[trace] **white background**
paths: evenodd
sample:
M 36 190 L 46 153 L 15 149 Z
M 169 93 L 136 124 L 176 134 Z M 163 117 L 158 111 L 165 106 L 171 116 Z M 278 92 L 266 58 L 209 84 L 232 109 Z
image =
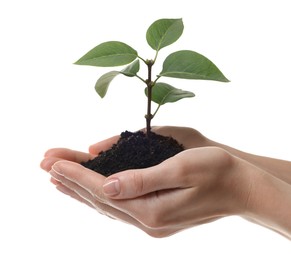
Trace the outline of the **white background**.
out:
M 116 40 L 125 42 L 137 50 L 143 58 L 153 58 L 154 53 L 146 44 L 145 33 L 150 23 L 161 18 L 183 18 L 185 30 L 178 42 L 162 50 L 156 73 L 160 72 L 162 59 L 171 52 L 182 49 L 192 49 L 204 55 L 214 62 L 232 82 L 226 83 L 191 81 L 170 79 L 165 81 L 177 87 L 193 91 L 197 97 L 163 106 L 152 124 L 159 125 L 178 125 L 196 128 L 209 138 L 251 153 L 291 160 L 290 121 L 290 92 L 291 86 L 290 73 L 291 43 L 290 39 L 291 9 L 288 0 L 241 0 L 218 0 L 140 1 L 134 0 L 112 1 L 67 0 L 33 1 L 10 0 L 0 2 L 0 89 L 1 133 L 0 137 L 1 167 L 0 192 L 1 207 L 0 220 L 0 259 L 101 259 L 101 255 L 110 259 L 173 259 L 185 256 L 190 259 L 290 259 L 291 251 L 290 242 L 276 233 L 236 217 L 229 217 L 215 222 L 190 229 L 168 238 L 154 239 L 134 227 L 106 218 L 93 210 L 59 193 L 49 181 L 49 176 L 38 167 L 45 151 L 52 147 L 65 147 L 86 151 L 89 145 L 127 129 L 132 131 L 144 127 L 145 99 L 139 80 L 118 76 L 112 83 L 105 99 L 101 100 L 94 91 L 94 84 L 98 77 L 109 69 L 72 65 L 86 52 L 103 41 Z

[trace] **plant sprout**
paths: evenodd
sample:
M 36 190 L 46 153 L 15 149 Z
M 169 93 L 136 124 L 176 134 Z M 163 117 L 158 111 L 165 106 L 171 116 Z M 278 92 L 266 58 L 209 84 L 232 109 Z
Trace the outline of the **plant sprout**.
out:
M 184 79 L 212 80 L 223 82 L 230 82 L 216 66 L 206 57 L 196 52 L 189 50 L 182 50 L 172 53 L 166 57 L 163 63 L 162 71 L 153 79 L 152 68 L 156 61 L 160 50 L 165 47 L 170 45 L 178 40 L 182 34 L 184 27 L 182 19 L 160 19 L 151 24 L 146 33 L 146 39 L 148 44 L 155 52 L 154 59 L 144 59 L 138 55 L 137 51 L 125 43 L 118 41 L 110 41 L 102 43 L 91 50 L 78 60 L 75 64 L 82 65 L 86 65 L 104 67 L 112 67 L 130 64 L 121 71 L 111 71 L 101 76 L 96 82 L 95 89 L 102 99 L 106 94 L 109 86 L 111 82 L 117 75 L 122 74 L 128 77 L 136 77 L 146 84 L 145 93 L 147 97 L 146 130 L 148 135 L 151 130 L 151 122 L 161 106 L 170 102 L 175 102 L 181 99 L 196 96 L 191 92 L 176 88 L 166 83 L 158 81 L 163 77 L 168 77 Z M 145 79 L 138 75 L 140 68 L 140 61 L 144 63 L 147 67 L 147 78 Z M 151 105 L 152 101 L 158 104 L 154 113 L 152 113 Z

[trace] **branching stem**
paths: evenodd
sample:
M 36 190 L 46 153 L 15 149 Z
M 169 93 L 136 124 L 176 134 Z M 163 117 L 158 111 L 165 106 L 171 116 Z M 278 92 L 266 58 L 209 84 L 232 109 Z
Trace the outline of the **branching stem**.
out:
M 154 84 L 152 81 L 152 67 L 154 63 L 154 61 L 152 60 L 147 60 L 146 62 L 148 69 L 148 77 L 146 81 L 147 87 L 147 114 L 145 115 L 146 121 L 146 132 L 147 136 L 149 136 L 151 129 L 151 121 L 153 117 L 152 113 L 151 112 L 151 107 L 152 93 L 152 89 Z

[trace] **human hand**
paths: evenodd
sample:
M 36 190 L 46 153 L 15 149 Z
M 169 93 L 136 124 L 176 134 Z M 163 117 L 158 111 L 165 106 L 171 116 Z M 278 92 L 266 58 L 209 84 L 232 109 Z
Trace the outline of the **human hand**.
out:
M 240 174 L 239 165 L 236 158 L 220 148 L 207 147 L 187 150 L 158 165 L 147 169 L 131 170 L 115 174 L 106 179 L 102 176 L 73 162 L 61 161 L 55 163 L 50 172 L 58 189 L 68 195 L 95 208 L 100 212 L 113 218 L 118 219 L 134 225 L 154 237 L 164 237 L 190 227 L 215 220 L 222 217 L 234 214 L 239 214 L 243 211 L 246 198 L 248 183 L 246 175 Z M 60 155 L 67 158 L 80 158 L 80 154 L 64 155 L 62 150 Z
M 41 168 L 47 171 L 50 171 L 53 165 L 58 161 L 65 160 L 70 161 L 76 163 L 74 167 L 81 167 L 77 164 L 91 159 L 97 155 L 102 151 L 109 149 L 114 144 L 118 141 L 119 137 L 117 135 L 99 142 L 89 147 L 89 154 L 68 149 L 64 148 L 54 148 L 49 150 L 45 153 L 45 157 L 41 163 Z M 165 127 L 153 127 L 152 130 L 158 134 L 174 137 L 178 142 L 182 143 L 186 149 L 192 147 L 202 145 L 200 144 L 208 140 L 204 137 L 197 131 L 193 129 L 184 127 L 173 127 L 167 126 Z M 51 182 L 60 190 L 65 193 L 70 193 L 66 188 L 66 187 L 59 182 L 52 175 Z M 84 201 L 80 196 L 73 194 L 73 197 L 79 200 L 88 204 L 88 201 Z M 190 143 L 194 139 L 196 140 L 196 144 Z M 92 206 L 90 202 L 88 206 Z
M 208 139 L 194 129 L 181 127 L 154 127 L 153 131 L 159 134 L 171 136 L 183 144 L 186 150 L 156 166 L 145 169 L 120 172 L 107 178 L 81 166 L 80 162 L 91 159 L 103 150 L 107 150 L 118 141 L 119 136 L 115 136 L 106 140 L 96 143 L 89 148 L 89 154 L 61 148 L 52 149 L 47 152 L 40 166 L 45 170 L 50 172 L 52 183 L 62 192 L 98 210 L 99 212 L 134 225 L 152 236 L 159 237 L 168 236 L 181 230 L 225 216 L 236 214 L 254 222 L 269 228 L 289 238 L 291 238 L 290 207 L 286 207 L 290 202 L 291 198 L 290 179 L 290 162 L 245 153 L 222 144 L 217 143 Z
M 80 152 L 65 148 L 57 148 L 49 149 L 45 154 L 44 159 L 41 163 L 41 168 L 47 171 L 51 170 L 51 166 L 57 161 L 62 160 L 67 160 L 79 163 L 93 158 L 101 152 L 111 148 L 113 144 L 117 143 L 119 136 L 117 135 L 98 142 L 94 144 L 89 147 L 89 154 L 87 153 Z M 206 146 L 213 146 L 212 141 L 208 139 L 195 129 L 190 128 L 186 127 L 166 126 L 155 126 L 157 127 L 152 127 L 152 131 L 158 134 L 166 136 L 170 136 L 177 140 L 181 144 L 183 144 L 184 148 L 187 149 Z
M 41 161 L 40 166 L 42 169 L 48 172 L 52 171 L 52 169 L 53 165 L 60 161 L 66 163 L 71 164 L 75 168 L 80 170 L 80 172 L 87 169 L 80 165 L 81 162 L 86 161 L 93 158 L 95 156 L 90 154 L 77 151 L 65 148 L 52 148 L 47 151 L 44 155 L 44 159 Z M 51 173 L 51 182 L 55 185 L 58 190 L 68 195 L 70 195 L 74 198 L 86 204 L 91 207 L 93 206 L 89 203 L 89 202 L 85 200 L 80 196 L 79 197 L 77 193 L 74 193 L 68 188 L 59 181 Z M 98 175 L 99 178 L 98 174 L 94 173 L 94 175 Z

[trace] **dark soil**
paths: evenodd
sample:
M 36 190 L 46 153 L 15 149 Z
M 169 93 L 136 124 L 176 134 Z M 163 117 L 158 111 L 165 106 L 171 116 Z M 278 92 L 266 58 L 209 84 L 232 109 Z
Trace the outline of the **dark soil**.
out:
M 81 163 L 82 165 L 103 175 L 108 176 L 120 171 L 131 169 L 138 169 L 150 167 L 156 165 L 180 152 L 184 150 L 183 146 L 179 144 L 176 140 L 171 137 L 162 136 L 151 132 L 149 136 L 142 132 L 141 131 L 133 133 L 126 131 L 122 133 L 118 142 L 112 146 L 109 150 L 103 151 L 95 158 L 86 162 Z

